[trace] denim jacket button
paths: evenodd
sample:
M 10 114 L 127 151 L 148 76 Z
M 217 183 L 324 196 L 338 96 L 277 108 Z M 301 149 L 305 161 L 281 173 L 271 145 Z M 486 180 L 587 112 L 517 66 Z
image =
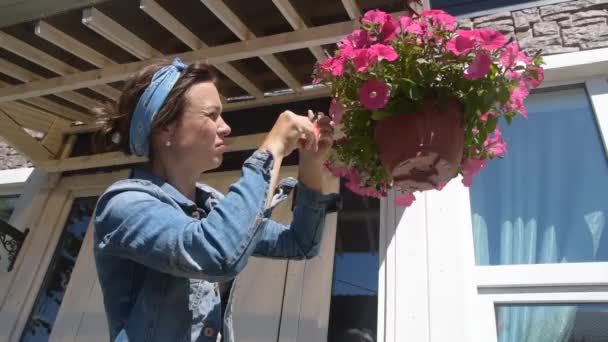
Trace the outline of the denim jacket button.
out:
M 210 337 L 214 335 L 214 329 L 210 327 L 205 327 L 203 332 L 206 337 Z

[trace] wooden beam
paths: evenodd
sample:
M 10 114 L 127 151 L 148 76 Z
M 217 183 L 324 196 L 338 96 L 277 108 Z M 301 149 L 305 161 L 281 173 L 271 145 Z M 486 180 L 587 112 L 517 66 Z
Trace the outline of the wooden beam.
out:
M 250 100 L 228 103 L 223 109 L 224 112 L 228 112 L 233 111 L 263 106 L 299 101 L 330 96 L 329 90 L 326 86 L 321 88 L 318 88 L 305 90 L 298 94 L 294 93 L 287 95 L 268 96 L 263 99 Z
M 0 135 L 13 147 L 23 154 L 37 165 L 38 165 L 47 160 L 51 159 L 54 156 L 35 139 L 24 131 L 20 125 L 16 123 L 14 119 L 4 110 L 0 108 Z
M 43 17 L 47 17 L 74 9 L 81 8 L 85 6 L 89 6 L 105 2 L 108 0 L 57 0 L 51 1 L 29 0 L 20 0 L 16 1 L 0 1 L 0 27 L 5 27 L 19 23 L 32 21 Z
M 298 30 L 303 29 L 308 27 L 293 5 L 291 4 L 290 0 L 272 0 L 275 5 L 290 24 L 294 30 Z M 327 56 L 321 47 L 316 46 L 308 48 L 318 61 L 321 62 L 327 59 Z
M 12 36 L 0 31 L 0 46 L 28 60 L 60 75 L 65 75 L 79 73 L 79 70 L 64 62 L 18 39 Z M 116 99 L 120 95 L 119 91 L 107 85 L 99 85 L 90 88 L 92 90 L 111 99 Z
M 361 17 L 362 13 L 360 6 L 358 5 L 356 0 L 342 0 L 343 5 L 345 8 L 348 14 L 351 19 L 357 19 Z
M 83 10 L 82 22 L 83 24 L 102 36 L 120 47 L 134 56 L 142 60 L 162 56 L 160 52 L 115 21 L 110 18 L 95 8 L 88 8 Z
M 23 103 L 13 102 L 3 103 L 0 107 L 6 111 L 19 125 L 25 128 L 28 128 L 45 133 L 49 131 L 54 121 L 58 118 L 50 113 Z M 69 124 L 69 122 L 60 118 L 64 123 Z
M 107 152 L 107 153 L 56 160 L 48 160 L 40 165 L 46 172 L 58 172 L 83 169 L 138 163 L 147 161 L 147 158 L 127 155 L 122 152 Z M 246 135 L 226 138 L 229 152 L 255 149 L 259 147 L 267 133 L 262 133 L 258 134 Z
M 186 27 L 157 3 L 153 0 L 142 0 L 139 7 L 152 18 L 174 35 L 193 50 L 209 47 L 202 41 Z M 257 98 L 262 98 L 265 94 L 244 75 L 230 64 L 226 63 L 213 64 L 218 70 L 251 95 Z
M 172 55 L 168 57 L 180 57 L 187 63 L 202 59 L 206 59 L 210 63 L 228 62 L 252 57 L 334 43 L 339 41 L 359 25 L 357 21 L 346 21 L 348 22 L 337 23 L 263 37 L 252 40 L 199 49 L 199 50 Z M 156 61 L 154 59 L 111 66 L 71 75 L 38 81 L 27 84 L 19 85 L 4 89 L 0 89 L 0 102 L 4 102 L 50 94 L 57 92 L 81 88 L 103 83 L 115 82 L 125 79 L 142 68 Z M 405 12 L 392 13 L 396 16 L 405 15 Z
M 100 68 L 112 64 L 116 64 L 113 60 L 105 56 L 97 51 L 59 30 L 42 20 L 37 22 L 34 31 L 37 36 L 55 45 L 87 62 Z
M 207 6 L 237 37 L 243 41 L 249 41 L 256 38 L 255 34 L 249 30 L 249 29 L 231 9 L 225 4 L 223 0 L 201 0 L 203 4 Z M 276 56 L 270 55 L 260 55 L 259 57 L 284 83 L 296 92 L 300 92 L 303 87 L 300 83 L 282 63 L 278 60 Z
M 21 101 L 47 111 L 67 120 L 87 122 L 91 121 L 93 117 L 77 111 L 71 108 L 62 105 L 50 100 L 43 98 L 28 98 Z M 3 87 L 12 86 L 6 82 L 0 81 L 0 88 Z
M 64 141 L 64 137 L 62 133 L 62 129 L 69 126 L 70 123 L 63 120 L 55 120 L 52 124 L 48 132 L 44 137 L 41 142 L 44 147 L 56 156 L 59 156 L 64 148 L 63 149 Z

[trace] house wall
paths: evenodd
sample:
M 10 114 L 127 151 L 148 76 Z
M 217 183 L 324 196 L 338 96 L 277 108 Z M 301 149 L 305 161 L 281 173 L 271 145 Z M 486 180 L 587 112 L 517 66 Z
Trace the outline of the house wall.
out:
M 608 0 L 578 0 L 543 6 L 534 7 L 508 12 L 502 12 L 474 18 L 467 18 L 459 20 L 461 27 L 471 29 L 488 28 L 496 30 L 504 34 L 509 38 L 515 37 L 520 44 L 521 48 L 531 55 L 541 50 L 542 55 L 549 55 L 608 47 Z
M 13 169 L 33 167 L 32 162 L 28 160 L 20 153 L 11 146 L 0 136 L 0 170 L 4 170 Z

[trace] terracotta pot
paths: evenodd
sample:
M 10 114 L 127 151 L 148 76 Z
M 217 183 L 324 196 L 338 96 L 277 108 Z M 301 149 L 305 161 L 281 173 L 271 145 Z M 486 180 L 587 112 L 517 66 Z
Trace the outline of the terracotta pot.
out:
M 449 99 L 444 111 L 437 109 L 435 97 L 427 97 L 424 101 L 422 109 L 417 113 L 391 116 L 376 123 L 374 130 L 374 138 L 379 150 L 379 156 L 385 169 L 392 177 L 396 188 L 406 191 L 421 191 L 433 189 L 439 185 L 448 181 L 456 175 L 463 155 L 464 135 L 464 116 L 462 104 L 455 99 Z

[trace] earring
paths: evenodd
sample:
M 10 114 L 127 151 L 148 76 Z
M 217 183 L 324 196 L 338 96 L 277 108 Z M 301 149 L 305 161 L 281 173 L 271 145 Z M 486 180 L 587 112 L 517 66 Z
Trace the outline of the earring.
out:
M 171 145 L 171 141 L 169 140 L 167 140 L 165 144 L 166 147 L 170 147 Z

